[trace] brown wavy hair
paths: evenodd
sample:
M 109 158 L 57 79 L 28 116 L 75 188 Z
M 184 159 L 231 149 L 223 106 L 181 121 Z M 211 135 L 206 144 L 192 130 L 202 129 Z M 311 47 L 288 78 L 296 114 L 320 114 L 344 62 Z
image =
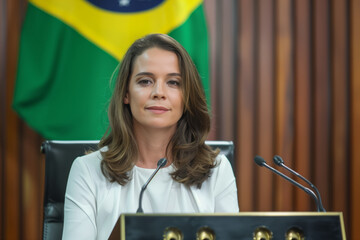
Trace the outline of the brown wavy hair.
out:
M 121 185 L 125 185 L 130 179 L 129 173 L 132 169 L 138 156 L 138 149 L 133 130 L 133 120 L 129 105 L 122 102 L 126 94 L 136 58 L 148 49 L 154 47 L 173 52 L 177 55 L 179 61 L 179 65 L 182 81 L 181 85 L 184 102 L 184 112 L 177 124 L 177 128 L 168 145 L 166 155 L 170 155 L 176 170 L 171 175 L 175 181 L 188 185 L 195 185 L 200 188 L 202 184 L 210 175 L 210 171 L 215 165 L 215 159 L 219 151 L 215 151 L 205 144 L 210 128 L 210 117 L 207 105 L 204 91 L 199 74 L 194 64 L 186 50 L 176 40 L 165 34 L 151 34 L 135 41 L 127 51 L 121 63 L 114 90 L 108 109 L 109 127 L 99 144 L 100 147 L 107 146 L 108 150 L 101 152 L 103 159 L 101 163 L 101 168 L 104 175 L 108 178 L 110 182 L 117 182 Z

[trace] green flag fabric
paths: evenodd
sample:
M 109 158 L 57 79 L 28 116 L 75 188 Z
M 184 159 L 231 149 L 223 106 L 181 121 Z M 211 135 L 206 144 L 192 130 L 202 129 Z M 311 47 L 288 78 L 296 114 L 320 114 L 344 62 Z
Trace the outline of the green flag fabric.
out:
M 209 70 L 208 36 L 202 0 L 154 0 L 150 1 L 134 0 L 114 0 L 110 1 L 96 0 L 81 1 L 77 0 L 30 0 L 21 34 L 20 48 L 17 77 L 13 102 L 13 108 L 27 123 L 31 127 L 46 139 L 67 140 L 88 140 L 101 139 L 108 125 L 107 114 L 107 106 L 112 92 L 111 79 L 124 54 L 133 41 L 149 33 L 166 33 L 178 40 L 187 50 L 196 64 L 202 79 L 208 102 L 210 97 Z

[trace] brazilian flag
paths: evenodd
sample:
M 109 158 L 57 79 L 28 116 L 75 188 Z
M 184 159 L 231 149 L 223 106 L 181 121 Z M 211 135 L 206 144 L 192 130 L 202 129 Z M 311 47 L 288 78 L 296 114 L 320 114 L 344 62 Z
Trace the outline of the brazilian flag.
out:
M 206 94 L 209 102 L 209 69 L 208 36 L 202 0 L 30 0 L 22 29 L 17 77 L 13 102 L 13 108 L 27 123 L 31 127 L 46 139 L 69 140 L 87 140 L 100 139 L 108 126 L 107 113 L 107 107 L 112 91 L 111 82 L 116 68 L 130 45 L 137 39 L 151 33 L 166 33 L 178 40 L 187 50 L 193 59 L 201 75 Z

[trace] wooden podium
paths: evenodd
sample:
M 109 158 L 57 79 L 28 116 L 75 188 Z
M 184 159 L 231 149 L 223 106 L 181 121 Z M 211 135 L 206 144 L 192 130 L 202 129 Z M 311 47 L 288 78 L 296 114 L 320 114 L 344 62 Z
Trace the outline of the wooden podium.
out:
M 209 240 L 252 239 L 259 240 L 276 239 L 297 240 L 304 239 L 308 240 L 313 239 L 342 240 L 346 239 L 342 213 L 338 212 L 328 212 L 324 213 L 314 212 L 244 212 L 236 214 L 125 214 L 121 215 L 118 223 L 119 227 L 114 229 L 116 235 L 120 236 L 120 240 L 136 240 L 153 239 L 176 240 Z

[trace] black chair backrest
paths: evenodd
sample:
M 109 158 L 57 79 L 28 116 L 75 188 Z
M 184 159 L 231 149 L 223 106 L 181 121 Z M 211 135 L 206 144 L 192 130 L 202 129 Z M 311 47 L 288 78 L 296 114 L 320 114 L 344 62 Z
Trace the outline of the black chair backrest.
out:
M 89 151 L 96 151 L 98 148 L 98 141 L 46 141 L 42 143 L 41 150 L 45 155 L 45 182 L 44 201 L 43 224 L 43 239 L 56 240 L 62 238 L 63 223 L 64 217 L 64 203 L 67 181 L 71 166 L 76 157 L 84 155 Z M 232 141 L 206 141 L 206 143 L 214 149 L 219 148 L 221 153 L 227 157 L 234 169 L 234 146 Z
M 44 194 L 43 227 L 43 239 L 50 240 L 62 239 L 63 222 L 64 216 L 64 203 L 67 181 L 71 166 L 76 157 L 83 155 L 89 150 L 96 150 L 97 148 L 98 141 L 46 141 L 42 143 L 41 150 L 45 155 L 45 185 Z

